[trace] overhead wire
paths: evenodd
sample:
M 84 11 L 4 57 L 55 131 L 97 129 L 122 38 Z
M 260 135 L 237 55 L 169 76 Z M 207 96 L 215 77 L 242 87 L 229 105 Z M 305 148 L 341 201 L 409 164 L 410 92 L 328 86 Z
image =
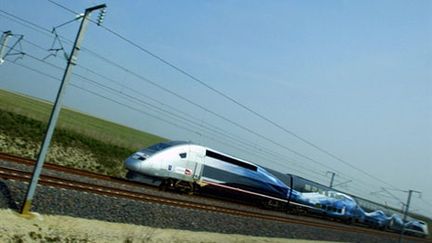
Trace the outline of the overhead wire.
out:
M 88 81 L 98 85 L 98 86 L 106 89 L 110 89 L 111 92 L 115 90 L 99 83 L 93 80 L 88 79 L 88 78 L 78 74 L 74 74 L 74 76 L 78 76 L 80 78 Z M 251 146 L 251 144 L 247 144 L 243 141 L 241 141 L 232 136 L 225 132 L 223 132 L 224 134 L 225 139 L 228 138 L 247 145 L 247 146 Z M 30 57 L 41 62 L 48 64 L 52 67 L 62 70 L 62 68 L 53 64 L 49 63 L 44 60 L 41 60 L 31 55 L 27 55 Z M 103 75 L 97 73 L 89 69 L 82 67 L 80 67 L 87 71 L 89 71 L 108 80 L 109 80 L 114 83 L 119 84 L 119 83 Z M 46 49 L 45 48 L 30 41 L 26 40 L 23 41 L 33 46 L 46 51 Z M 215 127 L 217 128 L 204 127 L 207 129 L 213 132 L 219 133 L 223 130 L 220 128 Z M 183 116 L 182 119 L 199 126 L 203 127 L 203 124 L 198 124 L 192 120 L 188 119 Z M 274 152 L 268 152 L 265 150 L 269 150 L 264 148 L 265 149 L 261 149 L 261 151 L 266 151 L 269 155 L 276 156 Z M 152 105 L 142 100 L 138 99 L 141 103 L 142 104 L 146 104 L 147 106 Z M 173 116 L 173 114 L 169 114 L 169 112 L 160 108 L 157 108 L 160 110 L 172 116 Z M 303 168 L 310 171 L 307 171 L 309 172 L 314 172 L 307 168 L 297 165 L 298 166 Z M 133 98 L 135 102 L 136 102 L 137 97 L 134 96 Z M 156 99 L 154 99 L 148 96 L 145 96 L 152 99 L 156 101 Z M 321 176 L 322 174 L 318 173 L 314 173 Z M 144 94 L 136 93 L 138 95 L 142 95 Z M 292 169 L 297 170 L 294 168 L 290 167 L 290 169 Z M 160 102 L 158 102 L 164 105 L 167 105 Z M 128 96 L 128 98 L 132 98 L 131 96 Z M 213 130 L 215 129 L 219 130 L 217 131 Z M 287 160 L 284 157 L 285 161 Z M 279 164 L 281 164 L 280 161 Z
M 136 95 L 134 97 L 138 96 L 142 96 L 155 102 L 163 106 L 165 106 L 180 113 L 178 115 L 183 113 L 184 114 L 183 118 L 191 123 L 198 123 L 186 117 L 191 117 L 193 116 L 187 113 L 160 101 L 141 92 L 138 92 L 132 89 L 127 89 Z M 244 144 L 248 146 L 253 148 L 255 145 L 243 140 L 244 141 L 240 141 L 237 136 L 233 136 L 233 135 L 225 131 L 221 128 L 211 124 L 207 122 L 207 129 L 214 131 L 217 130 L 217 132 L 222 132 L 225 137 L 230 139 Z M 122 84 L 116 81 L 111 78 L 96 72 L 95 71 L 80 65 L 76 65 L 80 68 L 86 71 L 102 78 L 106 81 L 108 81 L 117 85 L 121 86 Z M 264 152 L 270 155 L 277 156 L 278 158 L 282 158 L 286 160 L 286 156 L 280 154 L 270 149 L 266 148 L 261 145 L 259 149 Z M 301 165 L 297 164 L 297 166 L 310 170 L 310 168 L 306 168 Z M 199 126 L 206 126 L 203 124 L 199 124 Z M 318 174 L 318 173 L 312 170 L 314 173 Z M 323 174 L 319 173 L 320 177 Z M 292 158 L 288 160 L 295 160 Z M 145 103 L 147 102 L 142 101 Z
M 90 53 L 94 56 L 132 75 L 170 94 L 180 99 L 213 115 L 235 126 L 252 134 L 273 144 L 291 152 L 298 156 L 313 162 L 313 163 L 318 164 L 328 169 L 336 171 L 340 174 L 344 174 L 328 166 L 323 163 L 313 159 L 286 146 L 272 140 L 252 130 L 217 113 L 195 102 L 194 102 L 187 98 L 178 94 L 177 93 L 166 88 L 153 81 L 142 76 L 104 57 L 94 52 L 87 48 L 83 47 L 81 49 Z M 42 30 L 46 30 L 45 28 L 41 28 Z M 70 12 L 77 13 L 72 11 Z
M 149 81 L 151 81 L 144 77 L 141 76 L 127 69 L 116 63 L 112 62 L 109 60 L 90 50 L 85 48 L 83 48 L 84 51 L 91 52 L 89 53 L 106 62 L 107 62 L 112 65 L 116 66 L 126 72 L 129 72 L 131 75 L 131 73 L 139 77 L 142 81 L 143 79 Z M 167 91 L 172 94 L 176 96 L 178 96 L 177 94 L 169 90 L 168 90 L 161 86 L 155 85 L 157 86 L 163 90 Z M 333 168 L 323 165 L 322 163 L 318 162 L 321 166 L 323 166 L 332 170 L 334 170 Z M 44 28 L 43 28 L 39 28 L 46 31 L 48 30 Z M 156 83 L 152 81 L 151 82 L 152 84 L 156 84 Z M 192 101 L 188 100 L 190 104 L 191 102 L 193 103 Z M 339 176 L 343 174 L 339 172 Z M 203 108 L 203 107 L 199 105 L 199 107 Z M 306 159 L 309 159 L 307 156 Z M 299 157 L 303 157 L 305 156 L 301 156 Z M 217 113 L 216 115 L 218 116 Z M 352 177 L 347 177 L 350 178 Z
M 244 109 L 267 122 L 305 143 L 321 152 L 354 169 L 361 172 L 369 177 L 379 181 L 387 185 L 394 187 L 395 186 L 369 173 L 362 169 L 357 167 L 324 149 L 316 145 L 308 140 L 301 137 L 295 133 L 285 128 L 279 124 L 245 105 L 228 95 L 209 85 L 200 79 L 167 61 L 159 56 L 151 52 L 126 38 L 114 31 L 108 28 L 103 25 L 100 26 L 105 29 L 109 32 L 134 46 L 172 68 L 204 86 L 212 91 L 234 103 Z
M 116 99 L 111 98 L 103 95 L 98 92 L 93 91 L 80 86 L 72 82 L 70 85 L 73 87 L 81 90 L 91 94 L 122 106 L 128 108 L 132 110 L 154 118 L 174 126 L 183 130 L 185 130 L 192 133 L 197 134 L 196 130 L 191 129 L 188 127 L 182 126 L 160 117 L 161 116 L 156 116 L 147 112 L 119 101 Z M 12 63 L 14 64 L 22 67 L 45 76 L 55 80 L 61 81 L 60 80 L 59 78 L 41 71 L 30 67 L 26 65 L 18 63 Z M 226 145 L 232 146 L 234 145 L 230 144 L 227 144 L 224 139 L 220 140 L 216 139 L 212 136 L 204 136 L 206 137 L 210 140 Z M 239 148 L 241 147 L 234 146 L 237 149 L 241 150 L 245 149 Z M 251 151 L 245 150 L 247 153 Z M 258 156 L 262 156 L 263 155 L 257 154 Z
M 89 78 L 83 77 L 84 76 L 78 74 L 74 74 L 74 76 L 77 76 L 82 79 L 90 81 L 93 83 L 95 83 L 96 82 L 88 79 Z M 57 69 L 61 69 L 62 68 L 49 63 L 47 63 L 48 65 L 56 67 Z M 357 192 L 359 191 L 363 191 L 367 193 L 363 188 L 357 188 Z M 270 161 L 273 161 L 277 163 L 275 164 L 280 164 L 279 160 L 274 160 L 274 159 Z M 220 143 L 222 142 L 220 140 L 210 139 L 212 140 Z M 308 175 L 309 179 L 317 178 L 314 176 L 309 176 Z M 324 177 L 324 175 L 317 173 L 313 173 L 323 177 Z M 39 61 L 45 62 L 42 60 L 40 60 L 36 58 Z M 104 85 L 98 84 L 98 86 L 102 86 Z M 226 144 L 226 143 L 223 142 L 221 143 L 227 145 Z M 234 146 L 231 144 L 229 144 L 229 146 Z M 294 168 L 294 169 L 295 170 L 299 171 L 299 170 Z M 243 149 L 239 149 L 243 151 L 245 150 Z M 305 173 L 305 171 L 301 171 L 301 172 Z M 307 173 L 311 174 L 309 173 L 312 173 L 308 171 Z M 239 148 L 237 145 L 236 148 Z M 259 153 L 258 156 L 261 156 Z M 272 154 L 271 154 L 271 155 L 275 156 Z M 137 97 L 132 97 L 135 98 Z M 293 168 L 289 168 L 292 169 L 293 169 Z M 307 170 L 306 167 L 305 169 Z M 268 157 L 267 158 L 268 160 Z
M 60 69 L 62 68 L 58 67 L 56 68 Z M 321 176 L 323 175 L 319 174 L 317 174 Z M 53 65 L 51 64 L 50 64 L 51 66 Z M 230 144 L 231 146 L 233 145 L 231 144 Z M 40 59 L 39 61 L 41 61 Z
M 175 92 L 170 90 L 147 78 L 143 77 L 143 76 L 132 71 L 102 56 L 87 48 L 83 48 L 83 52 L 84 51 L 88 52 L 99 59 L 124 71 L 156 87 L 177 97 L 182 100 L 207 112 L 217 117 L 258 137 L 277 146 L 289 151 L 294 154 L 302 158 L 312 162 L 326 168 L 337 172 L 339 176 L 343 176 L 344 173 L 318 161 L 312 158 L 294 150 L 286 146 L 267 138 L 263 135 L 243 126 L 243 125 L 237 123 L 210 110 L 205 107 L 190 100 L 180 95 Z M 349 176 L 348 179 L 354 178 L 355 177 Z M 356 178 L 355 180 L 363 181 Z
M 144 48 L 132 41 L 128 39 L 116 32 L 102 25 L 103 28 L 132 45 L 143 51 L 164 63 L 169 66 L 184 74 L 194 80 L 198 82 L 215 92 L 221 95 L 235 103 L 237 103 L 237 101 L 231 97 L 227 96 L 222 92 L 213 88 L 205 83 L 201 80 L 195 77 L 189 73 L 174 65 L 164 59 Z M 29 25 L 33 26 L 46 32 L 51 32 L 47 29 L 39 26 L 29 21 L 23 19 L 15 15 L 6 12 L 2 10 L 0 10 L 3 13 L 18 19 L 23 22 Z M 78 13 L 62 5 L 50 0 L 47 0 L 50 2 L 72 13 L 76 14 Z M 365 171 L 359 170 L 370 177 L 373 177 L 378 180 L 385 184 L 395 188 L 394 186 L 378 178 L 371 175 Z M 260 118 L 267 120 L 268 119 L 267 123 L 268 122 L 272 123 L 273 121 L 265 117 L 261 117 L 261 114 L 256 113 L 258 114 L 254 114 L 260 116 Z M 248 107 L 242 107 L 249 111 L 253 113 L 256 112 Z M 343 160 L 336 156 L 334 158 L 342 162 L 347 162 Z M 304 138 L 299 137 L 295 134 L 291 134 L 301 140 Z M 349 165 L 353 168 L 358 170 L 360 168 L 353 167 L 350 163 Z M 239 101 L 237 105 L 244 106 Z M 280 125 L 276 123 L 272 125 L 278 126 Z M 325 150 L 320 152 L 329 153 Z M 316 146 L 313 144 L 308 144 L 314 147 Z M 281 129 L 286 129 L 283 127 L 278 127 Z M 288 130 L 284 132 L 292 132 Z M 310 142 L 306 140 L 302 142 Z M 321 150 L 317 146 L 316 149 Z M 332 157 L 333 154 L 329 154 Z
M 166 65 L 170 67 L 194 81 L 200 84 L 210 90 L 230 101 L 235 104 L 254 115 L 267 122 L 288 134 L 298 139 L 304 143 L 312 147 L 336 160 L 378 181 L 394 188 L 397 188 L 391 184 L 381 179 L 358 167 L 353 165 L 347 161 L 332 153 L 325 149 L 298 135 L 292 131 L 284 127 L 278 123 L 256 111 L 248 106 L 245 105 L 236 99 L 219 90 L 208 84 L 201 79 L 195 76 L 176 65 L 168 61 L 160 56 L 145 48 L 133 41 L 129 39 L 117 32 L 101 24 L 99 26 L 115 36 L 135 47 L 140 50 L 156 59 Z M 72 10 L 68 8 L 63 5 L 51 0 L 47 0 L 50 2 L 72 13 L 77 14 L 77 12 Z
M 61 68 L 57 66 L 57 68 L 55 65 L 45 62 L 46 63 L 59 69 L 61 69 Z M 193 130 L 189 130 L 191 132 L 195 132 Z M 44 48 L 40 46 L 39 46 L 39 48 Z M 92 92 L 95 94 L 98 94 L 94 92 Z M 215 142 L 219 142 L 221 141 L 217 141 Z M 89 92 L 88 89 L 87 92 Z M 41 61 L 43 60 L 38 60 Z M 72 85 L 75 86 L 77 85 Z M 36 46 L 35 44 L 34 46 Z M 82 76 L 81 78 L 83 78 Z M 106 96 L 105 98 L 107 98 Z M 214 140 L 213 138 L 212 140 Z M 231 143 L 230 145 L 232 145 Z M 82 87 L 81 88 L 82 90 Z
M 18 17 L 20 20 L 26 23 L 31 23 L 32 26 L 36 26 L 36 27 L 38 26 L 28 21 L 23 20 L 23 19 Z M 48 29 L 44 28 L 37 28 L 42 30 L 44 31 L 49 32 L 51 32 Z M 91 52 L 89 53 L 96 54 L 90 50 L 87 50 Z M 125 72 L 126 70 L 129 71 L 128 69 L 124 69 L 122 68 Z M 4 11 L 0 10 L 1 12 L 5 13 Z M 100 55 L 97 56 L 101 57 Z M 341 174 L 342 176 L 342 173 L 338 173 Z M 321 166 L 323 166 L 322 163 Z M 352 177 L 347 177 L 350 178 Z M 107 60 L 106 58 L 105 60 Z M 300 157 L 302 157 L 301 155 Z M 307 157 L 306 159 L 308 159 Z
M 25 25 L 27 27 L 39 32 L 42 31 L 41 33 L 50 34 L 51 32 L 50 30 L 45 28 L 41 26 L 36 24 L 10 13 L 0 9 L 0 14 L 4 16 L 3 17 L 7 18 L 10 20 L 15 21 L 19 21 L 20 24 Z
M 115 94 L 116 92 L 123 96 L 127 97 L 130 101 L 135 102 L 139 102 L 140 105 L 145 105 L 148 107 L 164 112 L 172 117 L 179 118 L 192 124 L 198 127 L 204 128 L 214 133 L 214 134 L 218 134 L 222 133 L 222 134 L 226 140 L 228 138 L 232 140 L 250 147 L 252 145 L 240 140 L 224 131 L 221 128 L 205 126 L 204 124 L 200 124 L 191 119 L 184 116 L 178 114 L 174 114 L 162 108 L 153 106 L 153 105 L 141 99 L 136 96 L 130 95 L 102 84 L 101 83 L 88 78 L 82 75 L 74 73 L 73 75 L 92 83 L 97 86 Z M 62 68 L 53 64 L 47 62 L 30 55 L 28 56 L 38 61 L 42 62 L 60 70 L 62 70 Z M 323 175 L 300 165 L 296 166 L 306 169 L 304 170 L 309 170 L 308 173 L 314 173 L 318 175 Z M 272 156 L 276 157 L 275 152 L 268 152 L 268 149 L 265 148 L 261 150 Z M 33 43 L 33 45 L 39 48 L 43 48 L 40 46 L 38 46 Z M 143 95 L 139 93 L 133 92 L 137 95 Z M 281 156 L 278 158 L 283 158 L 285 162 L 287 160 Z M 285 165 L 278 162 L 275 164 Z M 97 74 L 96 72 L 92 71 L 92 73 Z M 128 90 L 133 91 L 132 88 Z M 107 77 L 101 76 L 105 78 L 109 78 Z M 291 166 L 290 169 L 294 169 Z M 119 82 L 114 82 L 117 84 Z M 145 97 L 152 98 L 147 96 Z M 25 41 L 29 43 L 29 41 Z M 89 70 L 85 68 L 85 70 Z
M 101 24 L 99 26 L 114 35 L 126 42 L 142 51 L 155 58 L 161 62 L 169 66 L 179 72 L 185 75 L 193 80 L 198 82 L 211 90 L 224 97 L 252 113 L 269 122 L 273 125 L 276 125 L 277 127 L 282 129 L 299 139 L 304 140 L 302 138 L 272 121 L 249 108 L 242 104 L 236 100 L 226 95 L 222 92 L 210 86 L 201 80 L 196 77 L 164 59 L 145 48 L 132 41 L 120 34 Z M 75 15 L 79 13 L 63 5 L 51 0 L 48 1 L 61 8 Z M 243 127 L 239 124 L 234 124 L 234 125 L 242 127 L 245 131 L 245 127 Z M 320 148 L 315 145 L 311 143 L 308 145 L 312 145 L 318 149 Z M 289 149 L 289 150 L 299 156 L 299 153 L 293 151 Z M 306 139 L 303 142 L 309 143 Z M 91 19 L 93 23 L 97 23 Z M 249 132 L 253 132 L 247 128 Z M 272 140 L 268 142 L 274 143 Z M 218 114 L 217 117 L 221 118 Z M 304 157 L 301 154 L 300 157 Z M 175 96 L 176 94 L 171 93 Z M 258 136 L 262 138 L 264 137 Z M 104 60 L 108 61 L 107 59 Z M 221 119 L 225 120 L 224 118 Z M 280 146 L 280 144 L 277 145 Z

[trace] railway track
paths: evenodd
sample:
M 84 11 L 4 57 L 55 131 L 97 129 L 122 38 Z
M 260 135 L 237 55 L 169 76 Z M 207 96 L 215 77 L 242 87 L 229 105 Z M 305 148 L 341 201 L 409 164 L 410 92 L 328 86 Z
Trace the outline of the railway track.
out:
M 389 232 L 383 232 L 367 228 L 348 225 L 309 218 L 297 217 L 285 214 L 275 215 L 273 211 L 267 213 L 255 212 L 239 209 L 235 209 L 208 204 L 198 203 L 190 201 L 178 199 L 173 199 L 168 197 L 153 195 L 126 189 L 122 189 L 115 186 L 108 186 L 62 178 L 61 176 L 54 176 L 42 174 L 38 184 L 48 186 L 92 193 L 113 197 L 125 198 L 139 201 L 197 210 L 204 210 L 210 212 L 221 213 L 258 219 L 270 220 L 284 223 L 300 225 L 319 228 L 326 230 L 332 230 L 342 232 L 349 232 L 376 235 L 382 236 L 388 238 L 397 239 L 399 235 Z M 142 187 L 142 184 L 124 179 L 108 176 L 73 168 L 65 167 L 50 163 L 45 163 L 44 168 L 64 173 L 88 177 L 89 178 L 124 184 L 130 186 Z M 26 182 L 30 181 L 32 173 L 16 169 L 0 167 L 0 178 Z M 0 153 L 0 160 L 9 161 L 33 167 L 36 161 L 7 154 Z M 404 239 L 410 239 L 421 242 L 426 240 L 413 237 L 405 236 Z

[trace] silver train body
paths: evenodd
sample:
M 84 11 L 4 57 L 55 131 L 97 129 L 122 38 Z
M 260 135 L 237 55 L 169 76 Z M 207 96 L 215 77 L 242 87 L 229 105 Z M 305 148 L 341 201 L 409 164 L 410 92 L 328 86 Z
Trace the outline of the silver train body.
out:
M 216 151 L 203 146 L 198 145 L 185 142 L 173 141 L 172 142 L 160 143 L 141 150 L 131 155 L 125 162 L 125 166 L 129 171 L 127 175 L 128 179 L 139 181 L 156 185 L 174 188 L 189 192 L 193 192 L 199 188 L 210 187 L 225 192 L 232 192 L 240 196 L 259 198 L 263 201 L 270 204 L 279 205 L 283 203 L 287 203 L 287 198 L 289 197 L 290 189 L 287 185 L 260 166 Z

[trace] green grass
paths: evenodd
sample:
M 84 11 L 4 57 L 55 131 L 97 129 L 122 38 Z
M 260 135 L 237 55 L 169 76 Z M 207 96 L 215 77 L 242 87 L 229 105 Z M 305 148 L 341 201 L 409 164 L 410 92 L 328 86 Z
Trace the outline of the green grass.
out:
M 123 161 L 132 153 L 140 148 L 166 140 L 164 138 L 94 117 L 68 109 L 62 109 L 46 160 L 59 164 L 114 176 L 124 176 L 125 172 Z M 52 106 L 49 102 L 22 95 L 0 90 L 0 151 L 21 156 L 36 159 L 47 125 Z
M 133 152 L 133 150 L 104 142 L 70 130 L 60 128 L 56 130 L 52 140 L 48 155 L 48 161 L 63 165 L 92 171 L 114 176 L 122 176 L 125 172 L 122 164 L 123 160 Z M 35 159 L 38 153 L 40 144 L 43 138 L 47 124 L 28 117 L 7 111 L 0 110 L 0 133 L 1 137 L 0 142 L 0 151 L 1 151 Z
M 156 143 L 167 140 L 167 139 L 151 134 L 111 122 L 65 108 L 61 110 L 57 127 L 63 129 L 73 131 L 79 134 L 84 134 L 88 137 L 111 144 L 134 150 Z M 47 124 L 52 107 L 52 103 L 46 101 L 19 94 L 9 92 L 4 90 L 0 90 L 0 109 L 28 117 Z

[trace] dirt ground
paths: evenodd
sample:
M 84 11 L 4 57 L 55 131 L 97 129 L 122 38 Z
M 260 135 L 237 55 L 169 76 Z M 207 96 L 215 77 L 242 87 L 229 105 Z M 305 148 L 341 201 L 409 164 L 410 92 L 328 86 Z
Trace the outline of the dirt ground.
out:
M 304 243 L 313 241 L 272 238 L 255 237 L 232 234 L 225 234 L 202 232 L 195 232 L 182 230 L 160 229 L 134 225 L 112 223 L 101 221 L 76 218 L 65 216 L 43 215 L 36 214 L 31 218 L 26 218 L 11 210 L 0 209 L 0 242 L 126 242 L 146 242 L 157 243 L 174 242 L 179 243 L 183 242 L 210 243 L 226 242 L 247 243 L 254 242 L 258 243 L 275 242 L 275 243 L 296 242 Z

